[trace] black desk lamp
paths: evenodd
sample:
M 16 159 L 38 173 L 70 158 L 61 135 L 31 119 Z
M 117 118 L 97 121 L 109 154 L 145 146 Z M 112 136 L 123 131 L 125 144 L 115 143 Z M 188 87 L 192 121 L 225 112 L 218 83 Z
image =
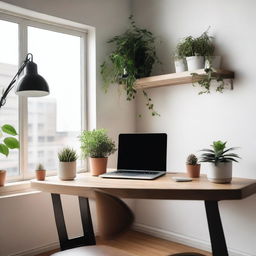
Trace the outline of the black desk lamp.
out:
M 26 56 L 26 57 L 18 71 L 12 80 L 9 85 L 3 93 L 1 98 L 0 101 L 0 109 L 6 102 L 6 98 L 9 93 L 13 88 L 15 83 L 19 77 L 19 76 L 26 66 L 25 74 L 19 81 L 17 87 L 16 94 L 18 95 L 32 97 L 40 97 L 45 96 L 49 94 L 49 88 L 47 83 L 45 79 L 37 73 L 37 67 L 36 63 L 33 62 L 33 56 L 30 52 Z

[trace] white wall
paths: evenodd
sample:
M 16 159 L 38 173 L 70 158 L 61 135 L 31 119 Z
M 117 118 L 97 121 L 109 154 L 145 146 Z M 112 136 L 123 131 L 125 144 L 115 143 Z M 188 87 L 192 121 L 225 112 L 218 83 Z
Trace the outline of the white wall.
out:
M 139 119 L 137 123 L 137 132 L 168 132 L 168 171 L 185 171 L 185 160 L 187 155 L 210 145 L 212 141 L 220 139 L 228 142 L 228 146 L 240 146 L 239 153 L 242 157 L 240 163 L 234 165 L 234 176 L 256 178 L 256 162 L 255 157 L 256 145 L 255 140 L 256 122 L 255 118 L 256 108 L 255 66 L 253 60 L 255 53 L 256 32 L 255 28 L 256 20 L 255 16 L 256 2 L 252 0 L 189 0 L 133 0 L 133 10 L 138 24 L 149 29 L 163 41 L 158 48 L 158 55 L 163 63 L 162 70 L 157 68 L 154 74 L 169 73 L 174 72 L 171 55 L 179 39 L 189 35 L 198 36 L 211 25 L 210 34 L 215 35 L 218 51 L 223 57 L 223 68 L 235 71 L 234 91 L 227 90 L 222 94 L 213 93 L 209 95 L 197 96 L 199 88 L 194 88 L 190 85 L 173 86 L 148 90 L 161 117 L 152 118 L 145 107 L 142 96 L 137 101 L 137 111 L 143 114 L 143 118 Z M 136 204 L 136 217 L 141 229 L 188 243 L 206 248 L 209 240 L 205 214 L 202 202 L 175 202 L 138 200 Z M 256 208 L 256 195 L 245 200 L 219 203 L 228 245 L 238 255 L 256 255 L 256 220 L 255 216 Z M 203 173 L 207 168 L 203 166 Z
M 117 89 L 111 89 L 109 93 L 105 95 L 101 88 L 102 81 L 99 72 L 99 67 L 110 49 L 106 42 L 109 38 L 126 30 L 128 17 L 130 14 L 130 0 L 77 0 L 73 1 L 65 0 L 41 0 L 37 1 L 29 0 L 18 1 L 12 0 L 6 0 L 5 2 L 46 14 L 66 19 L 95 27 L 96 29 L 96 64 L 97 70 L 96 83 L 97 87 L 96 94 L 96 101 L 97 127 L 107 129 L 112 137 L 117 141 L 118 132 L 133 132 L 135 129 L 135 104 L 132 102 L 127 102 L 123 96 L 120 96 Z M 0 237 L 0 256 L 15 255 L 23 251 L 23 255 L 28 255 L 30 250 L 37 249 L 42 246 L 56 246 L 57 239 L 57 235 L 53 218 L 51 202 L 49 194 L 40 193 L 35 195 L 15 197 L 15 198 L 0 199 L 0 226 L 2 231 Z M 80 218 L 74 218 L 67 223 L 69 223 L 71 235 L 79 235 L 80 231 Z M 71 210 L 77 207 L 77 203 L 71 196 L 65 202 L 66 208 Z M 109 167 L 115 167 L 115 156 L 110 160 Z M 78 215 L 78 210 L 69 211 L 70 215 Z

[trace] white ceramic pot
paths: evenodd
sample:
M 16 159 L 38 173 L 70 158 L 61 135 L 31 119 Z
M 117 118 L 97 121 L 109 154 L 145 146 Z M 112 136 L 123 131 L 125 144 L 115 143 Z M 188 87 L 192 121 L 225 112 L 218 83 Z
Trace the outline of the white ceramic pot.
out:
M 208 180 L 214 183 L 230 183 L 232 179 L 232 162 L 220 162 L 216 165 L 213 163 L 210 164 L 209 169 L 207 175 Z
M 192 56 L 190 57 L 186 57 L 187 64 L 188 70 L 189 71 L 195 71 L 199 69 L 203 69 L 205 65 L 204 57 L 202 56 Z
M 73 180 L 76 176 L 76 161 L 72 161 L 74 162 L 59 162 L 59 170 L 58 174 L 60 179 L 63 180 Z
M 187 68 L 186 64 L 185 59 L 178 59 L 174 61 L 175 65 L 175 69 L 176 73 L 183 72 L 187 70 Z
M 210 56 L 206 58 L 205 63 L 205 68 L 207 68 L 211 67 L 215 69 L 220 69 L 221 65 L 221 56 Z

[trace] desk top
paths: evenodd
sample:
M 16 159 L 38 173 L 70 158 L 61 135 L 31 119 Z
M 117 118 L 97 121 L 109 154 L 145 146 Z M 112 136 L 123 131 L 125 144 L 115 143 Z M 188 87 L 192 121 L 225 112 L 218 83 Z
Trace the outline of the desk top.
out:
M 186 174 L 173 174 L 167 173 L 166 175 L 154 180 L 109 179 L 91 176 L 90 173 L 82 173 L 77 175 L 76 179 L 72 181 L 62 181 L 57 177 L 47 177 L 45 181 L 40 181 L 32 180 L 31 183 L 32 188 L 45 192 L 61 194 L 75 195 L 94 198 L 94 190 L 100 190 L 118 197 L 125 198 L 156 199 L 196 200 L 229 200 L 242 199 L 256 193 L 256 180 L 252 179 L 234 178 L 233 179 L 231 184 L 216 184 L 208 181 L 205 175 L 201 175 L 201 177 L 190 182 L 176 182 L 172 180 L 172 176 L 183 176 Z

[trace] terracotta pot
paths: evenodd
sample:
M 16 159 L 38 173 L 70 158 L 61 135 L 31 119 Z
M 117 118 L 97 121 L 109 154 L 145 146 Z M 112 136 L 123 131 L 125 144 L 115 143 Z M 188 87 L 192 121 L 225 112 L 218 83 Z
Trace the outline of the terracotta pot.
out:
M 6 177 L 6 171 L 4 170 L 0 170 L 0 186 L 4 186 Z
M 59 170 L 58 174 L 60 179 L 63 180 L 73 180 L 76 176 L 76 161 L 72 161 L 74 162 L 59 162 Z
M 90 158 L 90 170 L 92 175 L 95 176 L 102 175 L 100 174 L 106 173 L 107 166 L 107 162 L 108 158 Z
M 46 170 L 36 170 L 36 179 L 40 181 L 44 181 L 46 176 Z
M 197 165 L 186 165 L 187 167 L 187 173 L 188 177 L 193 178 L 199 178 L 200 176 L 200 166 L 202 165 L 198 164 L 195 164 Z
M 219 184 L 226 183 L 230 183 L 232 179 L 232 162 L 220 162 L 215 165 L 214 163 L 210 163 L 209 169 L 207 175 L 208 180 L 211 182 L 216 183 L 221 183 Z

